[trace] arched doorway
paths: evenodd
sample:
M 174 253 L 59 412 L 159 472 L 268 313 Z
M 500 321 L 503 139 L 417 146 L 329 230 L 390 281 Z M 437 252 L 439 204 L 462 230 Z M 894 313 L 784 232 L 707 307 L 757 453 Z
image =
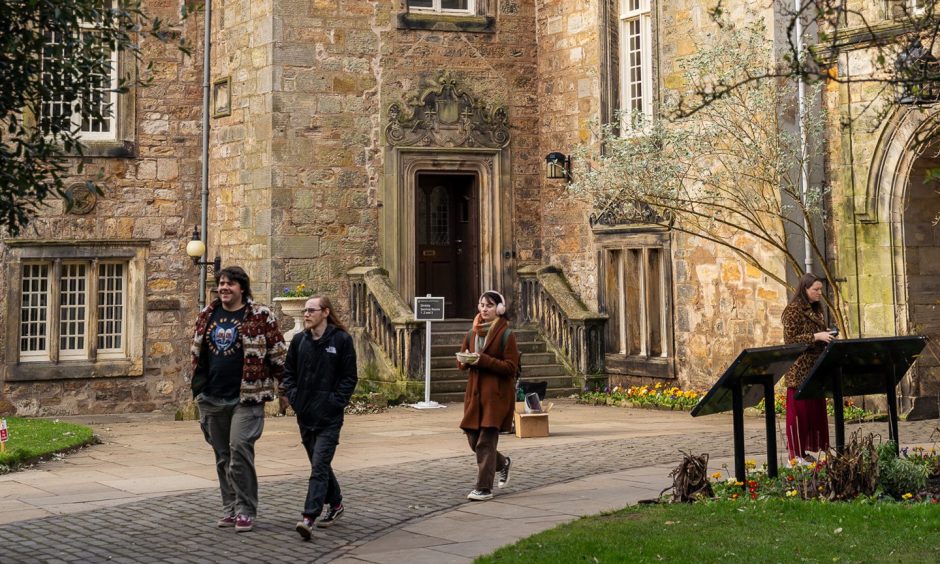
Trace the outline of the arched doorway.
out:
M 936 397 L 940 392 L 940 227 L 935 223 L 940 211 L 940 178 L 935 178 L 940 172 L 940 141 L 927 146 L 912 164 L 904 197 L 902 221 L 904 252 L 904 270 L 907 286 L 907 314 L 910 333 L 929 337 L 928 346 L 916 362 L 916 377 L 912 382 L 911 395 Z

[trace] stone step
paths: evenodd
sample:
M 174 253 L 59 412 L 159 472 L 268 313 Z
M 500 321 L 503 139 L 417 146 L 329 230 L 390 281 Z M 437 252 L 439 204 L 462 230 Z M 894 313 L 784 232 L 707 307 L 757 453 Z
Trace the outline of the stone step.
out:
M 453 357 L 460 347 L 460 342 L 452 344 L 432 344 L 431 354 L 432 358 L 443 357 Z M 525 354 L 530 353 L 543 353 L 547 351 L 546 344 L 540 340 L 533 340 L 531 341 L 517 341 L 517 346 L 521 352 Z
M 522 376 L 526 379 L 564 376 L 569 377 L 567 371 L 561 364 L 528 365 L 523 356 L 523 365 Z M 431 377 L 432 381 L 439 380 L 456 380 L 461 379 L 465 381 L 466 377 L 465 372 L 455 367 L 449 368 L 439 368 L 431 370 Z
M 436 394 L 456 393 L 457 392 L 463 393 L 466 388 L 466 379 L 434 380 L 432 375 L 431 388 L 432 397 Z M 548 382 L 548 387 L 547 395 L 551 395 L 554 390 L 566 390 L 572 388 L 570 378 L 566 376 L 551 376 L 543 377 L 523 378 L 523 381 L 532 382 Z
M 449 344 L 460 345 L 463 341 L 467 334 L 469 329 L 465 328 L 461 331 L 437 331 L 432 328 L 432 345 L 441 344 Z M 537 331 L 530 329 L 523 329 L 519 330 L 513 329 L 513 335 L 515 335 L 517 342 L 528 341 L 534 341 L 539 339 Z
M 554 354 L 549 352 L 534 352 L 532 353 L 524 353 L 522 357 L 523 366 L 530 365 L 556 364 L 557 360 Z M 452 354 L 447 356 L 431 357 L 431 366 L 432 370 L 440 368 L 451 368 L 455 366 L 456 361 L 454 355 Z
M 439 393 L 434 393 L 432 384 L 432 392 L 431 396 L 432 400 L 442 403 L 447 403 L 462 402 L 464 397 L 464 391 L 460 391 Z M 553 398 L 560 397 L 566 397 L 581 392 L 577 387 L 568 387 L 566 388 L 549 388 L 545 397 Z
M 432 322 L 432 335 L 437 332 L 458 332 L 462 331 L 465 333 L 471 326 L 474 320 L 470 319 L 450 319 L 443 321 L 436 321 Z

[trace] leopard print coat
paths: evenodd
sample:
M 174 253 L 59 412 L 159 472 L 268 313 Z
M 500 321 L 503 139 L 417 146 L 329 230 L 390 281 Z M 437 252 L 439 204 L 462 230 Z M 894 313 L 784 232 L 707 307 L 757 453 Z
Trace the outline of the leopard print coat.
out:
M 782 320 L 785 344 L 793 344 L 800 343 L 809 345 L 808 349 L 802 354 L 798 358 L 784 375 L 784 380 L 787 387 L 799 388 L 806 379 L 811 368 L 827 345 L 820 341 L 814 341 L 814 333 L 827 330 L 822 313 L 816 313 L 808 302 L 797 300 L 787 305 L 782 314 Z

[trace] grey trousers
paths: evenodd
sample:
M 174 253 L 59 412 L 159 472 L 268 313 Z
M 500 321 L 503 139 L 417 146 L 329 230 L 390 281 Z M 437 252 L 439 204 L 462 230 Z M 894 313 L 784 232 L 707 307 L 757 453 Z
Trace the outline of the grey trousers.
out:
M 258 496 L 258 482 L 254 462 L 254 444 L 261 435 L 264 427 L 264 404 L 246 405 L 239 403 L 230 405 L 205 399 L 201 395 L 197 400 L 200 416 L 200 424 L 207 442 L 212 446 L 215 456 L 217 473 L 219 481 L 224 515 L 244 514 L 253 517 L 257 514 Z

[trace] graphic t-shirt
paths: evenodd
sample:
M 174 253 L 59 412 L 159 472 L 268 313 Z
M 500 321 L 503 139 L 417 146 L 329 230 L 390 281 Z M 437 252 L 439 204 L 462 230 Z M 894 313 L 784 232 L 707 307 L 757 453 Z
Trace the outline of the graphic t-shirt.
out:
M 238 397 L 242 378 L 244 355 L 240 332 L 245 313 L 245 307 L 233 312 L 227 311 L 220 306 L 214 310 L 208 325 L 206 335 L 208 363 L 208 382 L 204 391 L 205 395 L 222 399 L 233 399 Z

